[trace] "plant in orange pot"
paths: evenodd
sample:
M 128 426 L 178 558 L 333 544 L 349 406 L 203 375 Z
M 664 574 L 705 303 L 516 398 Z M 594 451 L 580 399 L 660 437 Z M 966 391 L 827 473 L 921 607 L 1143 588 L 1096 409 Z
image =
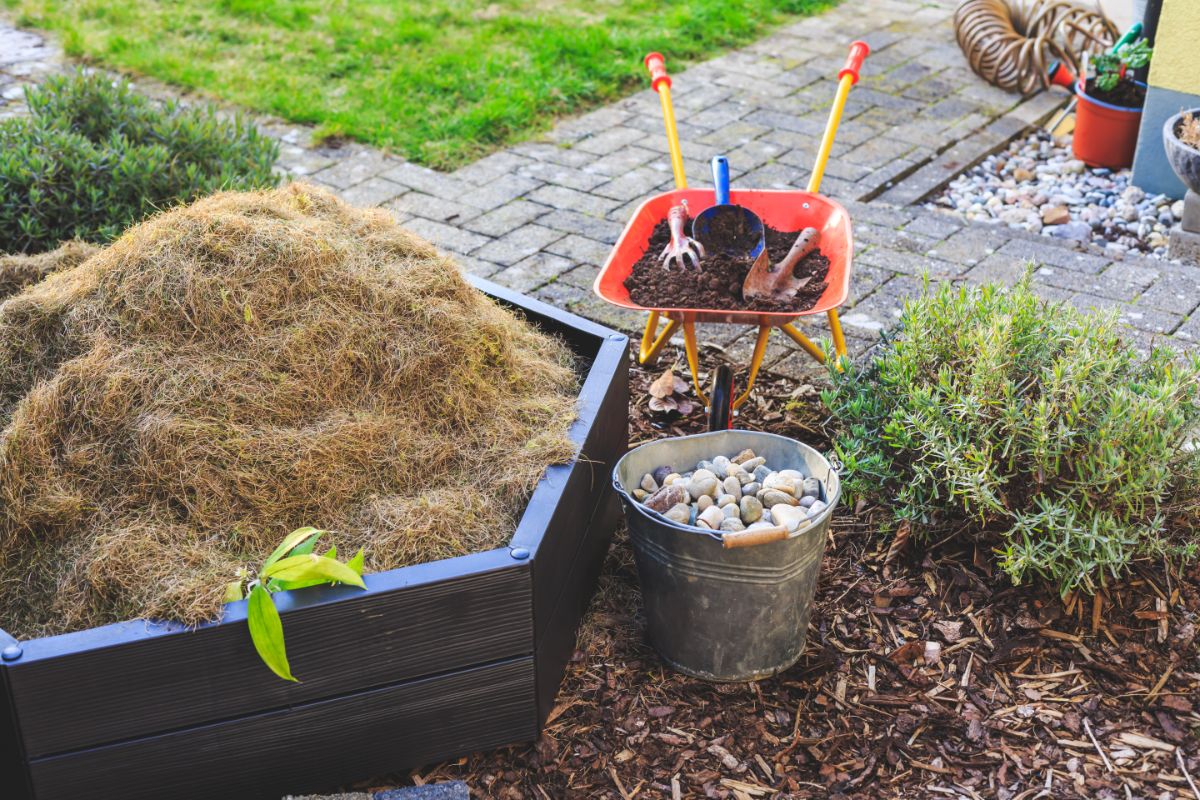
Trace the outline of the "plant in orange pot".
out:
M 1092 77 L 1082 76 L 1075 88 L 1079 101 L 1072 149 L 1076 157 L 1091 166 L 1116 169 L 1130 166 L 1133 160 L 1146 91 L 1145 83 L 1135 80 L 1133 71 L 1149 65 L 1152 49 L 1145 39 L 1121 46 L 1116 52 L 1091 56 Z

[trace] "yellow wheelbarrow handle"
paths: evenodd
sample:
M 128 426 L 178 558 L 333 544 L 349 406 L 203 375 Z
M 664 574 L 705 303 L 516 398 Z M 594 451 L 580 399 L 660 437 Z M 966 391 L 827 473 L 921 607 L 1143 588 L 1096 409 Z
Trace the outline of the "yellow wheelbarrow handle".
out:
M 658 93 L 662 107 L 676 189 L 687 189 L 687 184 L 671 96 L 671 80 L 666 70 L 664 56 L 656 51 L 645 56 L 644 63 L 651 75 L 652 88 Z

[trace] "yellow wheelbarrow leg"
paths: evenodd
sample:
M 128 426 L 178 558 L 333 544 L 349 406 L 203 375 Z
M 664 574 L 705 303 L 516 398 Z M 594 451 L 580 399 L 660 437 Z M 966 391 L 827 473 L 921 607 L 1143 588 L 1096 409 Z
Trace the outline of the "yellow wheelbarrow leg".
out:
M 843 371 L 843 361 L 846 357 L 847 353 L 845 340 L 838 313 L 838 310 L 835 308 L 828 311 L 828 319 L 833 338 L 837 358 L 836 367 L 839 372 Z
M 822 363 L 826 363 L 826 356 L 823 350 L 792 324 L 788 323 L 779 327 L 791 338 L 816 360 Z
M 659 312 L 653 310 L 649 317 L 644 332 L 639 352 L 638 361 L 639 365 L 646 365 L 654 362 L 663 347 L 668 341 L 679 325 L 679 321 L 671 319 L 661 333 L 658 332 Z
M 682 324 L 684 332 L 685 344 L 685 351 L 695 393 L 697 397 L 705 406 L 709 403 L 708 398 L 701 387 L 698 375 L 698 350 L 694 318 L 689 315 L 684 317 Z
M 772 327 L 768 325 L 760 325 L 747 378 L 747 385 L 744 391 L 733 403 L 733 408 L 738 409 L 747 401 L 754 387 L 758 372 L 764 359 L 766 348 Z

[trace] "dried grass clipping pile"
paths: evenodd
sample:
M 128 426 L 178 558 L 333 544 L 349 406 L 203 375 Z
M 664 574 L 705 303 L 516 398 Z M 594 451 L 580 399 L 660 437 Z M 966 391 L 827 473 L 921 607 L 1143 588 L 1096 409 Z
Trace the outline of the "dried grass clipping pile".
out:
M 218 616 L 223 586 L 240 568 L 258 563 L 289 530 L 307 524 L 333 529 L 340 552 L 366 547 L 368 569 L 376 571 L 497 546 L 508 540 L 527 495 L 546 466 L 574 455 L 566 432 L 575 415 L 575 378 L 568 349 L 469 287 L 454 264 L 380 212 L 356 210 L 313 187 L 294 185 L 273 192 L 221 194 L 155 217 L 76 267 L 62 271 L 0 304 L 0 626 L 25 638 L 142 616 L 197 622 Z
M 0 301 L 41 280 L 53 272 L 76 266 L 101 249 L 96 245 L 80 241 L 69 241 L 52 251 L 31 255 L 20 254 L 6 255 L 0 254 Z

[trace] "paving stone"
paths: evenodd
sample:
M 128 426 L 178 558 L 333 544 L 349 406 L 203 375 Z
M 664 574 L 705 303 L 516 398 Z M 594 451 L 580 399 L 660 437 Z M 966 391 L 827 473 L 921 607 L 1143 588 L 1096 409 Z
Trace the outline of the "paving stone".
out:
M 321 182 L 344 190 L 370 179 L 378 176 L 380 172 L 390 166 L 390 161 L 383 155 L 375 152 L 359 151 L 352 156 L 314 173 L 313 177 Z
M 493 262 L 457 253 L 453 255 L 453 259 L 465 272 L 485 278 L 489 278 L 493 275 L 501 270 L 502 266 Z
M 547 206 L 523 200 L 515 200 L 481 215 L 463 221 L 463 226 L 470 230 L 489 236 L 501 236 L 550 212 Z
M 1071 297 L 1069 302 L 1080 311 L 1089 312 L 1104 312 L 1117 311 L 1119 322 L 1144 331 L 1160 334 L 1170 334 L 1184 321 L 1182 316 L 1156 310 L 1134 304 L 1123 303 L 1112 299 L 1084 293 L 1078 293 Z
M 582 302 L 588 297 L 590 290 L 586 290 L 565 282 L 560 278 L 551 281 L 532 292 L 535 298 L 559 308 L 568 309 Z
M 621 203 L 635 199 L 643 199 L 648 195 L 662 190 L 664 186 L 673 180 L 669 168 L 660 170 L 650 166 L 643 166 L 628 172 L 594 188 L 592 193 L 612 202 L 610 211 Z
M 912 208 L 892 205 L 880 202 L 873 202 L 867 203 L 855 201 L 848 201 L 842 203 L 849 214 L 855 227 L 860 223 L 870 223 L 888 228 L 899 228 L 912 221 L 918 212 Z
M 521 292 L 528 292 L 554 279 L 575 265 L 569 260 L 549 253 L 540 252 L 528 256 L 492 275 L 491 280 Z
M 610 154 L 626 146 L 642 141 L 645 136 L 644 132 L 635 128 L 621 127 L 615 127 L 598 134 L 582 139 L 576 143 L 575 148 L 579 150 L 601 156 Z
M 984 257 L 980 262 L 965 273 L 964 278 L 969 281 L 977 284 L 992 283 L 1007 286 L 1015 285 L 1023 278 L 1029 269 L 1026 263 L 1018 259 L 999 253 L 993 253 Z
M 857 262 L 853 265 L 848 297 L 844 307 L 852 308 L 875 291 L 884 283 L 893 278 L 897 274 L 890 270 L 861 262 Z
M 659 152 L 636 146 L 629 146 L 597 159 L 585 168 L 585 172 L 594 173 L 598 179 L 597 183 L 601 183 L 609 178 L 622 175 L 655 159 L 661 157 Z
M 592 214 L 598 216 L 602 216 L 620 204 L 616 200 L 596 194 L 582 192 L 564 187 L 548 185 L 540 188 L 530 193 L 526 199 L 549 206 L 555 209 L 563 209 Z
M 1002 245 L 1001 249 L 1008 254 L 1030 260 L 1034 263 L 1060 267 L 1080 272 L 1096 274 L 1102 271 L 1112 262 L 1105 257 L 1061 246 L 1046 237 L 1040 237 L 1036 239 L 1018 238 L 1011 238 Z
M 576 263 L 600 266 L 606 261 L 612 248 L 608 245 L 579 235 L 568 235 L 545 246 L 545 251 L 563 256 Z
M 1007 239 L 999 229 L 991 226 L 986 227 L 971 225 L 950 236 L 930 250 L 930 254 L 936 257 L 960 263 L 967 267 L 974 266 L 987 255 L 994 252 L 1006 243 Z M 1009 253 L 1016 256 L 1023 257 L 1021 253 Z
M 518 198 L 529 195 L 536 189 L 542 186 L 543 182 L 521 175 L 512 174 L 490 181 L 481 187 L 473 188 L 462 196 L 462 201 L 485 210 L 491 210 Z
M 468 183 L 480 185 L 517 173 L 521 168 L 535 163 L 533 159 L 510 151 L 500 151 L 484 157 L 455 171 L 455 177 Z
M 615 244 L 623 228 L 622 224 L 603 218 L 568 210 L 558 209 L 538 219 L 538 224 L 566 233 L 577 234 L 607 244 Z
M 460 225 L 479 216 L 482 212 L 478 209 L 458 202 L 447 200 L 420 192 L 414 190 L 387 203 L 385 207 L 412 217 L 421 217 L 427 219 L 456 225 Z
M 708 130 L 716 130 L 739 120 L 756 109 L 756 107 L 745 103 L 735 102 L 727 99 L 720 103 L 709 106 L 695 113 L 689 114 L 685 118 L 689 124 Z
M 918 216 L 904 228 L 906 232 L 919 234 L 936 239 L 943 239 L 963 228 L 963 222 L 957 218 L 949 214 L 934 212 L 928 212 Z
M 412 232 L 426 239 L 438 247 L 457 253 L 468 254 L 493 240 L 492 239 L 451 225 L 422 218 L 413 218 L 405 223 L 405 227 Z
M 1034 273 L 1035 279 L 1044 284 L 1075 292 L 1081 292 L 1120 301 L 1130 301 L 1139 297 L 1148 285 L 1152 283 L 1158 275 L 1158 271 L 1137 265 L 1118 263 L 1098 274 L 1081 273 L 1065 268 L 1044 265 L 1037 268 Z
M 381 205 L 407 192 L 407 188 L 382 178 L 372 177 L 341 192 L 342 199 L 354 206 L 363 207 L 373 207 Z
M 570 167 L 547 161 L 534 161 L 518 169 L 518 174 L 537 180 L 545 184 L 562 186 L 573 189 L 586 192 L 610 180 L 609 176 L 587 170 Z
M 410 188 L 447 200 L 461 201 L 463 197 L 476 188 L 444 173 L 405 162 L 390 166 L 380 173 L 381 177 Z
M 1139 302 L 1150 307 L 1178 314 L 1189 315 L 1200 305 L 1200 268 L 1192 267 L 1164 267 L 1156 282 L 1143 293 Z M 1130 269 L 1145 270 L 1145 266 L 1139 265 Z
M 957 277 L 967 271 L 968 266 L 959 262 L 948 261 L 890 247 L 874 246 L 867 249 L 860 255 L 856 255 L 856 261 L 912 276 L 922 276 L 927 274 L 933 279 L 943 279 Z
M 1173 336 L 1187 343 L 1196 344 L 1200 344 L 1200 313 L 1194 312 L 1191 316 L 1176 329 Z
M 540 250 L 564 236 L 563 232 L 534 223 L 529 223 L 483 245 L 472 253 L 478 258 L 493 261 L 504 266 L 513 265 Z
M 716 151 L 730 151 L 759 137 L 768 132 L 769 128 L 743 120 L 738 120 L 699 137 L 698 142 Z
M 807 184 L 809 175 L 808 170 L 775 162 L 771 162 L 757 168 L 741 177 L 738 184 L 738 188 L 777 189 L 805 189 Z
M 524 142 L 511 147 L 511 151 L 536 161 L 548 162 L 570 167 L 579 168 L 592 163 L 595 159 L 595 155 L 569 146 L 546 142 Z
M 570 269 L 558 277 L 558 283 L 564 283 L 590 292 L 600 271 L 599 266 L 591 264 L 581 264 Z
M 766 109 L 758 109 L 747 115 L 746 121 L 755 125 L 766 128 L 770 131 L 780 130 L 793 132 L 806 137 L 819 137 L 824 130 L 826 122 L 825 115 L 806 112 L 801 114 L 792 114 Z

